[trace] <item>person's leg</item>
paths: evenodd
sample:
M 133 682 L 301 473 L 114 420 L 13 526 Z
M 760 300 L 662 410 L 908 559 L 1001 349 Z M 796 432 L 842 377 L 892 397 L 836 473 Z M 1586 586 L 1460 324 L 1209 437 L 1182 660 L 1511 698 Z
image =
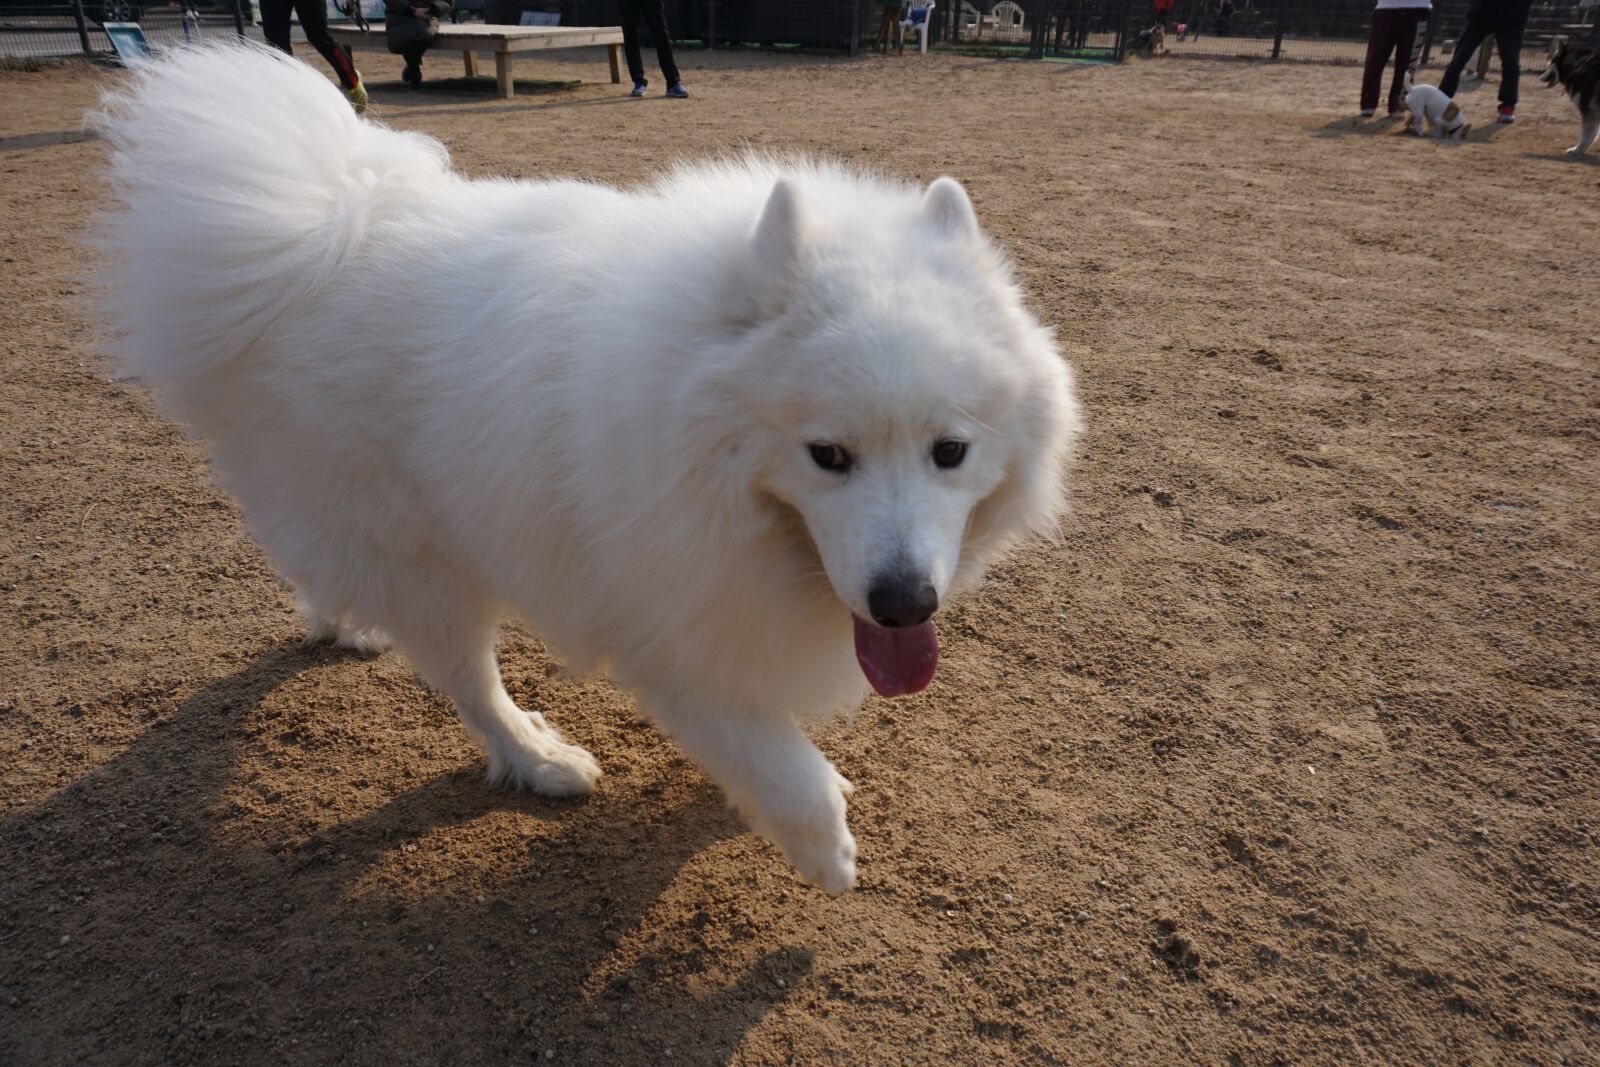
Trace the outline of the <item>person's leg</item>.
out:
M 326 7 L 323 0 L 293 0 L 293 5 L 308 41 L 332 67 L 344 89 L 350 90 L 359 84 L 359 78 L 349 57 L 333 40 L 327 29 Z
M 638 36 L 638 23 L 640 11 L 640 0 L 618 0 L 618 10 L 624 38 L 623 45 L 626 60 L 632 82 L 637 86 L 646 82 Z
M 1395 44 L 1395 19 L 1396 11 L 1387 9 L 1379 10 L 1375 9 L 1371 15 L 1368 46 L 1366 55 L 1360 94 L 1360 110 L 1365 114 L 1376 110 L 1383 73 L 1389 55 Z
M 401 53 L 406 65 L 403 77 L 414 90 L 421 85 L 421 67 L 422 57 L 425 51 L 425 47 L 419 44 L 412 44 L 404 47 Z
M 1412 84 L 1416 84 L 1416 80 L 1422 65 L 1422 56 L 1427 42 L 1430 12 L 1428 9 L 1417 9 L 1412 41 L 1407 69 L 1410 73 Z
M 260 0 L 260 14 L 263 34 L 268 43 L 286 53 L 292 55 L 291 28 L 291 0 Z
M 1477 48 L 1489 34 L 1490 30 L 1481 20 L 1469 14 L 1450 61 L 1442 78 L 1439 87 L 1446 96 L 1453 97 L 1457 91 L 1463 70 Z
M 1514 109 L 1518 99 L 1518 86 L 1520 75 L 1520 56 L 1525 28 L 1525 20 L 1520 20 L 1512 24 L 1504 24 L 1496 28 L 1494 34 L 1502 68 L 1502 77 L 1498 96 L 1500 103 Z
M 1422 9 L 1400 9 L 1393 12 L 1397 17 L 1394 23 L 1395 64 L 1387 101 L 1387 112 L 1392 114 L 1399 110 L 1405 93 L 1405 78 L 1408 71 L 1413 71 L 1422 36 L 1418 32 L 1418 18 Z
M 659 64 L 668 87 L 678 85 L 681 79 L 673 54 L 670 35 L 664 15 L 663 0 L 640 0 L 639 8 L 654 39 Z

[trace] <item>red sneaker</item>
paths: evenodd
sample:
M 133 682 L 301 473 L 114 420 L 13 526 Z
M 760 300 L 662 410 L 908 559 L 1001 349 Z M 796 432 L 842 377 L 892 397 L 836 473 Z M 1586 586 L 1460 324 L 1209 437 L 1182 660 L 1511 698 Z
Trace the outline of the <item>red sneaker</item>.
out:
M 1498 109 L 1497 122 L 1509 124 L 1516 121 L 1515 111 L 1514 106 L 1501 104 Z

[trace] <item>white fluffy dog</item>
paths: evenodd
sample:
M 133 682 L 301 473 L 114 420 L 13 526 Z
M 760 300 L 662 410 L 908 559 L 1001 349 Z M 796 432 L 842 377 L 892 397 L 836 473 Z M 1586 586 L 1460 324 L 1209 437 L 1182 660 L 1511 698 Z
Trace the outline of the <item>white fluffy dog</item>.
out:
M 1470 125 L 1464 117 L 1459 106 L 1439 88 L 1429 85 L 1411 85 L 1409 72 L 1406 77 L 1405 105 L 1411 114 L 1415 135 L 1424 136 L 1425 122 L 1435 137 L 1440 139 L 1448 137 L 1459 142 L 1470 131 Z
M 682 169 L 636 192 L 576 181 L 469 180 L 455 174 L 437 141 L 356 118 L 334 86 L 308 67 L 272 52 L 238 46 L 183 52 L 141 70 L 100 115 L 120 204 L 110 218 L 112 312 L 131 366 L 212 449 L 217 477 L 240 499 L 252 532 L 296 591 L 314 629 L 351 643 L 392 641 L 457 706 L 468 732 L 488 750 L 489 777 L 554 796 L 589 792 L 601 773 L 596 761 L 506 694 L 495 659 L 496 627 L 507 613 L 523 618 L 575 667 L 607 669 L 810 881 L 837 894 L 855 882 L 855 846 L 844 817 L 851 786 L 802 732 L 803 723 L 857 705 L 870 685 L 887 696 L 917 691 L 932 679 L 938 648 L 930 616 L 1024 536 L 1052 530 L 1064 508 L 1064 471 L 1078 423 L 1070 374 L 1047 332 L 1024 308 L 1001 253 L 983 236 L 963 188 L 946 177 L 921 190 L 823 164 L 755 159 Z

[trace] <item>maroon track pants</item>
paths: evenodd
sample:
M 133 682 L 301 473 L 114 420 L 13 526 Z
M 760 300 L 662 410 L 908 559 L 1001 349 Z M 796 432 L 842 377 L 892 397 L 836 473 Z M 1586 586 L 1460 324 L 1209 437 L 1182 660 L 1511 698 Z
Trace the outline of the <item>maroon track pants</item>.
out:
M 1388 97 L 1388 110 L 1393 111 L 1402 106 L 1405 72 L 1410 69 L 1414 80 L 1420 58 L 1429 12 L 1426 8 L 1375 9 L 1372 18 L 1360 97 L 1360 110 L 1376 110 L 1384 69 L 1391 53 L 1395 53 L 1395 67 Z

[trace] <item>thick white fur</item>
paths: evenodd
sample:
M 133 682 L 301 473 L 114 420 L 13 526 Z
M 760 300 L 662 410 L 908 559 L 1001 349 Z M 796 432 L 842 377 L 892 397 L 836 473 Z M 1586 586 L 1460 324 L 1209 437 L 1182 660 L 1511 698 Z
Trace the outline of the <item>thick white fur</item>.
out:
M 1423 137 L 1426 125 L 1436 138 L 1450 137 L 1457 141 L 1461 140 L 1470 129 L 1470 125 L 1450 98 L 1437 87 L 1428 85 L 1410 85 L 1408 73 L 1405 103 L 1410 113 L 1416 135 Z
M 591 791 L 600 767 L 504 692 L 493 650 L 500 619 L 519 615 L 575 666 L 607 668 L 811 881 L 836 894 L 853 885 L 855 846 L 844 821 L 849 785 L 801 731 L 803 722 L 857 705 L 867 689 L 854 658 L 851 612 L 867 617 L 866 584 L 885 563 L 912 561 L 945 598 L 975 585 L 986 565 L 1027 535 L 1051 532 L 1064 506 L 1063 476 L 1078 422 L 1069 373 L 1047 333 L 1023 308 L 1002 256 L 980 233 L 965 192 L 946 178 L 924 191 L 813 162 L 749 159 L 681 169 L 635 192 L 573 181 L 468 180 L 453 173 L 439 143 L 356 118 L 333 85 L 306 66 L 264 50 L 236 46 L 183 52 L 142 69 L 100 116 L 121 201 L 110 221 L 112 308 L 131 366 L 212 449 L 217 476 L 241 501 L 252 532 L 299 594 L 313 627 L 366 644 L 381 630 L 457 705 L 467 729 L 489 751 L 489 777 L 554 795 Z M 807 451 L 818 440 L 846 444 L 859 459 L 848 478 L 820 470 Z M 933 442 L 951 434 L 972 442 L 962 467 L 940 471 L 928 458 Z

